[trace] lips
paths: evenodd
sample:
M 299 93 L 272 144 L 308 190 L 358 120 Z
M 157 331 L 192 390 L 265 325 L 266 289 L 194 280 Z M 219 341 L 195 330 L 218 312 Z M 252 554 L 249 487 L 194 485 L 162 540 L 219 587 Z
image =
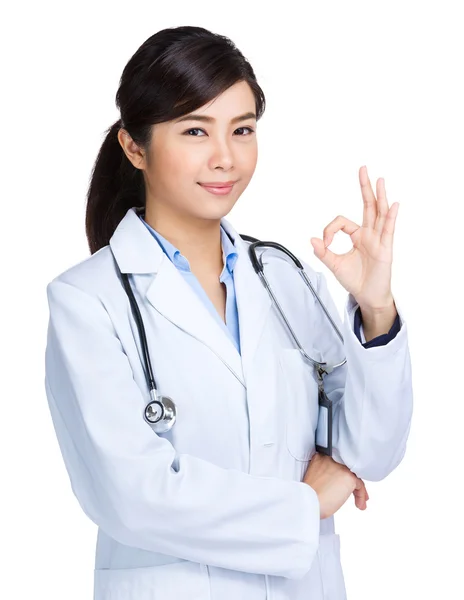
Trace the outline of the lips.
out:
M 199 182 L 200 185 L 204 187 L 218 188 L 231 187 L 237 182 L 235 181 L 230 181 L 226 182 Z
M 215 183 L 214 185 L 199 183 L 200 186 L 210 193 L 217 195 L 227 195 L 232 191 L 233 187 L 236 182 L 233 182 L 227 185 L 224 183 Z

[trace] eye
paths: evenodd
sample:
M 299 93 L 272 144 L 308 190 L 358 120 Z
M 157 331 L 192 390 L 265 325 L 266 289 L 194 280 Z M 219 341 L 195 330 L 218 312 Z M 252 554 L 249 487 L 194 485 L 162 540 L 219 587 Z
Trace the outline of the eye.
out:
M 193 131 L 204 131 L 203 129 L 197 128 L 193 128 L 188 130 L 182 133 L 185 134 L 183 135 L 188 134 Z M 200 137 L 202 136 L 194 135 L 190 137 Z
M 184 135 L 188 135 L 190 132 L 195 131 L 200 131 L 204 132 L 204 130 L 200 128 L 192 128 L 183 132 Z M 246 135 L 250 135 L 255 131 L 250 127 L 241 127 L 237 129 L 234 131 L 239 131 L 247 129 L 250 133 Z M 189 137 L 202 137 L 204 136 L 192 135 Z M 240 135 L 238 136 L 242 137 L 246 136 Z
M 254 132 L 254 130 L 252 128 L 248 127 L 241 127 L 236 130 L 236 131 L 248 129 L 250 133 L 247 135 L 252 135 L 250 134 Z

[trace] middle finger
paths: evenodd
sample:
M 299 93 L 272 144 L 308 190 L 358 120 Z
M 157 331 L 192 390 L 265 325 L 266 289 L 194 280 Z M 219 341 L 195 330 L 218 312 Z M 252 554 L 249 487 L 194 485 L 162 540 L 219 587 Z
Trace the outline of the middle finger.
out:
M 363 218 L 362 226 L 365 227 L 374 228 L 375 223 L 377 216 L 377 202 L 368 176 L 367 171 L 367 166 L 360 167 L 359 178 L 364 205 Z

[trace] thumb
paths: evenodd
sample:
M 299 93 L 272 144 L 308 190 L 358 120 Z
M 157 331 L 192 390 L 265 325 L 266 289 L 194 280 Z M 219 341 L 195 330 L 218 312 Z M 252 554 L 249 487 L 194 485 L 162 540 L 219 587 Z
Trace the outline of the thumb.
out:
M 313 247 L 315 256 L 327 267 L 333 272 L 336 262 L 336 257 L 334 253 L 329 250 L 321 239 L 312 237 L 310 240 Z
M 314 254 L 320 259 L 322 255 L 323 256 L 325 249 L 323 241 L 320 239 L 314 237 L 310 240 L 314 250 Z

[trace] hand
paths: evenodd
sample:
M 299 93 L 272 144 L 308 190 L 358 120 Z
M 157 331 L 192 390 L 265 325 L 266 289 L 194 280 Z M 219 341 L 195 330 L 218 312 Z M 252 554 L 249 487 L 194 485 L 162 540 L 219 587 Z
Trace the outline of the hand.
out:
M 355 498 L 355 504 L 358 509 L 363 510 L 367 509 L 367 501 L 369 500 L 369 496 L 363 480 L 357 477 L 356 487 L 353 494 Z
M 338 463 L 328 456 L 316 453 L 312 458 L 306 471 L 303 481 L 312 487 L 317 494 L 319 501 L 321 519 L 327 518 L 331 516 L 345 503 L 349 496 L 353 493 L 355 497 L 355 504 L 362 511 L 367 507 L 366 502 L 369 498 L 364 482 L 360 479 L 344 465 Z
M 359 177 L 364 205 L 363 220 L 362 227 L 343 216 L 338 216 L 324 229 L 323 239 L 311 238 L 315 254 L 332 272 L 343 287 L 353 295 L 362 310 L 380 311 L 392 306 L 393 300 L 391 289 L 391 269 L 393 253 L 393 239 L 399 203 L 395 203 L 389 208 L 386 196 L 385 183 L 383 178 L 378 179 L 376 184 L 377 200 L 374 194 L 367 173 L 367 169 L 364 165 L 359 171 Z M 354 247 L 348 252 L 339 256 L 328 249 L 336 233 L 341 230 L 350 235 Z

